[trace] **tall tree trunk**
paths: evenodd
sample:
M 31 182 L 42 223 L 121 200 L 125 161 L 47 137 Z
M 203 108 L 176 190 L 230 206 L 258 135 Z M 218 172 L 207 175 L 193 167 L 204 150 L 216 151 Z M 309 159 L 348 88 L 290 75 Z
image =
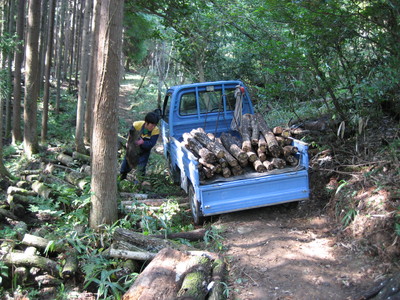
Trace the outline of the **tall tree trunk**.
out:
M 85 118 L 84 141 L 87 145 L 91 143 L 92 135 L 93 110 L 96 97 L 96 89 L 97 67 L 97 63 L 98 63 L 96 54 L 98 50 L 98 41 L 99 15 L 98 11 L 100 10 L 101 2 L 100 0 L 94 0 L 93 12 L 92 25 L 92 32 L 91 50 L 89 58 L 89 70 L 87 86 L 87 98 L 85 113 Z
M 76 25 L 76 18 L 77 4 L 77 0 L 74 0 L 72 16 L 73 20 L 72 18 L 71 38 L 70 45 L 70 53 L 69 72 L 69 90 L 73 89 L 72 88 L 72 77 L 74 61 L 74 51 L 75 45 Z
M 90 218 L 90 227 L 96 229 L 102 224 L 111 224 L 117 220 L 117 161 L 118 108 L 120 62 L 122 43 L 122 29 L 123 7 L 123 0 L 102 0 L 100 9 L 99 32 L 99 44 L 97 57 L 99 61 L 98 66 L 98 77 L 97 82 L 98 98 L 95 104 L 94 111 L 93 134 L 92 146 L 93 150 L 92 155 L 92 177 L 91 186 L 92 192 Z
M 46 53 L 46 46 L 48 38 L 47 39 L 48 32 L 47 27 L 48 29 L 48 2 L 50 1 L 41 1 L 41 15 L 40 36 L 40 43 L 39 48 L 40 58 L 39 62 L 40 66 L 40 83 L 39 92 L 43 90 L 44 86 L 45 61 Z
M 82 41 L 81 56 L 80 78 L 79 83 L 77 113 L 77 121 L 75 139 L 75 143 L 76 151 L 83 153 L 85 152 L 84 137 L 84 128 L 85 106 L 85 102 L 87 91 L 87 79 L 89 63 L 89 57 L 88 53 L 89 49 L 89 41 L 90 35 L 89 28 L 91 16 L 93 0 L 86 0 L 83 25 Z
M 13 54 L 10 50 L 7 55 L 7 60 L 8 64 L 7 71 L 7 86 L 6 109 L 6 119 L 5 138 L 9 138 L 11 134 L 11 120 L 12 110 L 11 112 L 12 104 L 11 106 L 12 98 L 12 70 Z M 15 1 L 11 1 L 10 0 L 9 5 L 8 31 L 11 37 L 12 36 L 13 36 L 15 32 L 14 20 L 15 8 Z
M 46 58 L 45 77 L 44 89 L 43 106 L 42 123 L 41 138 L 41 142 L 44 143 L 46 142 L 48 125 L 48 112 L 50 93 L 50 74 L 52 62 L 53 40 L 54 25 L 55 13 L 56 0 L 50 0 L 49 17 L 48 23 L 47 44 Z
M 40 18 L 40 1 L 34 0 L 29 0 L 28 20 L 27 27 L 26 65 L 25 82 L 24 113 L 24 149 L 27 156 L 29 157 L 38 152 L 37 125 L 37 102 L 39 94 L 39 63 L 38 59 L 39 55 L 39 47 L 38 39 L 39 41 Z
M 56 114 L 58 114 L 60 110 L 61 92 L 61 84 L 63 80 L 64 76 L 62 74 L 62 68 L 64 60 L 65 55 L 64 32 L 65 14 L 66 12 L 67 4 L 62 1 L 61 2 L 59 27 L 57 55 L 57 65 L 56 72 L 57 84 L 56 101 L 55 110 Z
M 18 10 L 17 17 L 16 32 L 19 43 L 16 50 L 14 54 L 14 78 L 13 97 L 14 95 L 13 104 L 13 114 L 12 137 L 12 143 L 14 144 L 18 143 L 22 141 L 21 120 L 21 72 L 23 57 L 23 42 L 24 38 L 25 4 L 25 0 L 18 0 Z

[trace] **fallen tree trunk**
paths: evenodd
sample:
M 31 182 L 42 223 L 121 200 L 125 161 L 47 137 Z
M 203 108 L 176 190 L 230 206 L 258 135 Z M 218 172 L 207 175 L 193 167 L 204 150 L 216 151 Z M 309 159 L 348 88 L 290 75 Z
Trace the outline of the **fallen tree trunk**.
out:
M 186 274 L 184 278 L 180 289 L 177 294 L 178 299 L 195 299 L 202 300 L 206 298 L 207 292 L 207 285 L 210 281 L 211 267 L 211 262 L 209 258 L 202 256 L 192 257 L 193 262 L 188 264 L 193 265 L 189 273 Z
M 174 233 L 167 234 L 166 237 L 162 235 L 151 235 L 151 237 L 161 238 L 174 239 L 180 238 L 189 240 L 190 241 L 196 241 L 204 239 L 204 237 L 206 233 L 207 230 L 203 228 L 199 229 L 186 232 Z
M 162 249 L 137 278 L 134 283 L 123 296 L 122 300 L 155 299 L 176 299 L 177 291 L 179 290 L 183 277 L 189 266 L 187 263 L 190 259 L 190 256 L 182 252 L 170 248 Z
M 116 249 L 111 248 L 109 254 L 110 257 L 117 258 L 131 259 L 135 260 L 144 261 L 149 261 L 153 259 L 156 255 L 155 253 L 138 251 L 132 251 Z
M 54 195 L 53 190 L 41 182 L 37 181 L 33 182 L 31 187 L 33 191 L 37 193 L 40 196 L 46 199 L 52 198 Z
M 147 251 L 154 252 L 158 251 L 164 248 L 170 248 L 177 249 L 180 247 L 167 240 L 146 236 L 142 234 L 132 231 L 121 228 L 117 228 L 114 233 L 113 238 L 116 242 L 122 240 L 127 242 L 138 247 Z
M 24 253 L 20 253 L 10 252 L 2 257 L 3 262 L 8 265 L 22 266 L 29 267 L 35 267 L 43 270 L 53 275 L 58 275 L 59 271 L 58 270 L 58 264 L 54 261 L 45 257 L 28 255 Z

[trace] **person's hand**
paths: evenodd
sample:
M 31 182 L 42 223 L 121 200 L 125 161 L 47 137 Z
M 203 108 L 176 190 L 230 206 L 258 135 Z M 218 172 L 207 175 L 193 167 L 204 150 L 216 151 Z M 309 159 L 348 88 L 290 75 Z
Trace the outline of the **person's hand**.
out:
M 145 141 L 141 138 L 136 141 L 135 142 L 136 145 L 139 146 L 143 144 L 144 142 Z

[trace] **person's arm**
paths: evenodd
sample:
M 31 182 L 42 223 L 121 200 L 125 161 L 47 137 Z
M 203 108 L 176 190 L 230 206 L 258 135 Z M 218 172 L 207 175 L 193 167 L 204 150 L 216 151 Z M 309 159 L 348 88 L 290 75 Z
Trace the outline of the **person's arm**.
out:
M 156 143 L 158 139 L 159 135 L 160 134 L 155 134 L 157 135 L 152 135 L 150 139 L 145 139 L 143 143 L 143 144 L 140 145 L 141 148 L 145 150 L 150 150 Z

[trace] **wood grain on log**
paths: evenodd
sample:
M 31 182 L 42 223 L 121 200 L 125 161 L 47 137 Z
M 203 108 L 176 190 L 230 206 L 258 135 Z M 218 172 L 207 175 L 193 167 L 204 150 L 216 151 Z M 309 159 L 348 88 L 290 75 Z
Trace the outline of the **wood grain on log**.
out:
M 251 114 L 244 114 L 242 118 L 241 132 L 242 140 L 242 147 L 241 147 L 243 151 L 247 152 L 252 150 L 251 141 L 251 117 L 252 119 Z
M 199 157 L 203 158 L 206 162 L 211 163 L 213 163 L 217 161 L 217 159 L 216 155 L 206 148 L 196 139 L 189 133 L 184 133 L 183 136 L 184 140 L 188 145 L 190 150 L 198 157 Z
M 187 271 L 189 264 L 187 263 L 190 259 L 190 256 L 182 252 L 169 248 L 165 248 L 159 252 L 156 256 L 148 265 L 144 270 L 137 278 L 134 283 L 123 296 L 122 300 L 155 299 L 165 300 L 170 299 L 176 299 L 176 294 L 180 287 L 184 275 Z
M 269 154 L 270 152 L 273 157 L 279 157 L 281 153 L 281 148 L 278 143 L 275 136 L 271 130 L 266 123 L 262 115 L 258 113 L 256 115 L 260 131 L 264 137 L 267 143 Z
M 227 133 L 222 133 L 220 137 L 221 141 L 225 148 L 229 151 L 232 156 L 236 158 L 239 162 L 242 162 L 247 161 L 247 156 L 245 152 L 237 145 L 235 140 L 233 136 Z
M 251 142 L 253 146 L 257 146 L 259 142 L 259 130 L 257 120 L 254 115 L 251 115 L 251 125 L 252 131 L 251 138 Z
M 213 153 L 215 154 L 218 159 L 224 157 L 225 155 L 224 151 L 223 150 L 218 144 L 211 140 L 208 136 L 203 130 L 199 129 L 194 129 L 189 133 L 196 139 L 205 147 Z

